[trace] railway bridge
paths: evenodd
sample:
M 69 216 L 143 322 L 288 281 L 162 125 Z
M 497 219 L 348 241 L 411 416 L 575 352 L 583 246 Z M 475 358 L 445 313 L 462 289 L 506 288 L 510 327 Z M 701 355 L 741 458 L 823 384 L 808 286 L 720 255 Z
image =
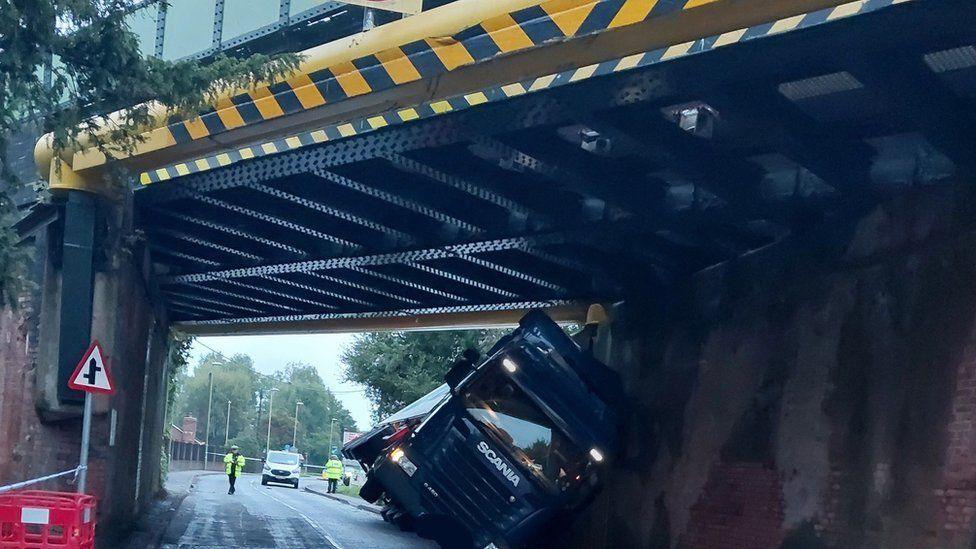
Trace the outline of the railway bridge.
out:
M 197 118 L 176 118 L 162 108 L 135 150 L 113 154 L 82 146 L 58 152 L 42 137 L 34 155 L 55 199 L 27 215 L 18 227 L 40 247 L 37 340 L 23 343 L 36 354 L 36 407 L 47 432 L 77 416 L 78 405 L 63 381 L 91 336 L 99 336 L 122 369 L 123 395 L 99 399 L 95 464 L 108 515 L 124 516 L 145 503 L 157 465 L 141 457 L 161 425 L 167 328 L 195 334 L 324 332 L 507 325 L 529 308 L 543 308 L 562 321 L 580 320 L 589 303 L 604 303 L 611 312 L 595 351 L 625 377 L 630 403 L 626 453 L 609 487 L 566 531 L 567 543 L 582 547 L 970 547 L 976 518 L 976 361 L 972 176 L 975 166 L 976 6 L 964 0 L 462 0 L 306 49 L 300 69 L 280 81 L 226 93 Z M 117 166 L 132 175 L 124 189 L 108 181 Z M 116 421 L 134 428 L 107 443 Z

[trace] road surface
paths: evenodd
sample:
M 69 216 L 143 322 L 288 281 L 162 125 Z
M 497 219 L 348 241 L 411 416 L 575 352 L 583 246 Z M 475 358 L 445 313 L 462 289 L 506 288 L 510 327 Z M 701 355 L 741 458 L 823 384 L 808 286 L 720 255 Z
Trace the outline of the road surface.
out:
M 247 548 L 252 549 L 301 549 L 432 548 L 437 546 L 410 533 L 404 533 L 386 522 L 377 514 L 312 493 L 283 486 L 262 487 L 258 475 L 246 475 L 238 480 L 236 494 L 228 496 L 226 476 L 221 475 L 201 476 L 180 507 L 162 539 L 162 548 L 169 549 Z

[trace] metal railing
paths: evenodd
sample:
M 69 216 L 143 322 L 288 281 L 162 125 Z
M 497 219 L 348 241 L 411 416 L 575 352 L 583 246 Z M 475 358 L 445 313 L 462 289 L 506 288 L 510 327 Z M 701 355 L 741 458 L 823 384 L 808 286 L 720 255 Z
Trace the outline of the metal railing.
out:
M 76 468 L 58 473 L 36 478 L 21 482 L 3 486 L 0 486 L 0 493 L 15 490 L 43 482 L 70 475 L 74 476 L 69 482 L 73 484 L 77 481 L 79 475 L 83 470 L 87 470 L 87 466 L 78 466 Z

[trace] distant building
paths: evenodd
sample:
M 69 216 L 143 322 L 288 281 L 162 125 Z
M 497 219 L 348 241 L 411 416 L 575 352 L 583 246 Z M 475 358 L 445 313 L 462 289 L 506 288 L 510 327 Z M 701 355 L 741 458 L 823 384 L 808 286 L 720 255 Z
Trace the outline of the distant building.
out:
M 179 443 L 186 443 L 204 445 L 205 443 L 196 439 L 197 423 L 197 419 L 191 416 L 187 416 L 182 419 L 182 428 L 171 424 L 170 433 L 171 441 Z

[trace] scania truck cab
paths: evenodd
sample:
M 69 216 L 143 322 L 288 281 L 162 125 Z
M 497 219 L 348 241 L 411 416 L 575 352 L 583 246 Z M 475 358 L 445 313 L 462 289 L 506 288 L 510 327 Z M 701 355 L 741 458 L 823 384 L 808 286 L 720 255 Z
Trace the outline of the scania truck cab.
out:
M 522 319 L 518 328 L 491 348 L 485 361 L 461 360 L 447 373 L 447 390 L 417 425 L 398 428 L 381 425 L 383 450 L 368 469 L 369 479 L 361 494 L 367 499 L 379 499 L 381 491 L 402 522 L 408 520 L 419 535 L 437 541 L 444 547 L 506 548 L 524 546 L 540 528 L 558 514 L 584 505 L 598 488 L 602 472 L 618 450 L 618 411 L 613 407 L 623 401 L 618 376 L 578 346 L 545 314 L 536 310 Z

